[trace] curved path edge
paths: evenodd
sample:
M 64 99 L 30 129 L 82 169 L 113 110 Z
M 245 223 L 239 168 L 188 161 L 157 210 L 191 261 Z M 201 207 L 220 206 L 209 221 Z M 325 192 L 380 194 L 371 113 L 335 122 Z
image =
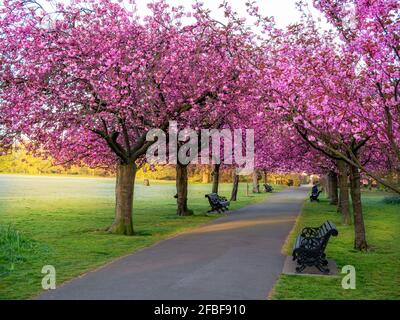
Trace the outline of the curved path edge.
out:
M 280 192 L 274 193 L 263 200 L 252 205 L 230 212 L 225 216 L 199 227 L 162 241 L 140 251 L 127 255 L 65 283 L 55 290 L 43 292 L 35 299 L 97 299 L 101 300 L 110 299 L 194 300 L 207 299 L 213 300 L 226 299 L 266 299 L 282 269 L 285 257 L 281 254 L 281 249 L 299 214 L 307 194 L 309 187 L 287 188 Z

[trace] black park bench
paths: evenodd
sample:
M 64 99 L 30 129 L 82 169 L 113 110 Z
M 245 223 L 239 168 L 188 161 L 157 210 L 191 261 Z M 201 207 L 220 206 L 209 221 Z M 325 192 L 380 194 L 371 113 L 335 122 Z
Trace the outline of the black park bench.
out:
M 218 211 L 220 213 L 226 210 L 228 210 L 228 207 L 230 203 L 225 197 L 222 197 L 215 193 L 209 193 L 211 194 L 206 194 L 205 197 L 208 198 L 211 208 L 208 212 Z
M 330 270 L 327 268 L 328 262 L 326 258 L 325 249 L 328 243 L 330 236 L 337 236 L 338 232 L 335 225 L 331 221 L 327 220 L 319 227 L 305 227 L 296 239 L 293 251 L 293 260 L 298 262 L 297 263 L 296 271 L 300 273 L 307 267 L 315 266 L 326 275 Z
M 268 184 L 264 184 L 264 186 L 263 184 L 265 192 L 269 193 L 272 192 L 273 192 L 273 190 L 272 186 Z
M 312 190 L 310 197 L 310 202 L 319 202 L 318 196 L 319 198 L 319 196 L 322 192 L 322 190 L 316 191 Z

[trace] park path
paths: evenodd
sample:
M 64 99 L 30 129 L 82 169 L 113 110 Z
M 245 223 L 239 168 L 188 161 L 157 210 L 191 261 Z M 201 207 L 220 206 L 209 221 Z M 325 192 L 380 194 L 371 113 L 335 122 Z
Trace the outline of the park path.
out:
M 274 193 L 260 202 L 229 213 L 211 223 L 158 243 L 150 247 L 117 260 L 105 266 L 66 283 L 55 290 L 43 292 L 37 299 L 212 299 L 266 299 L 283 267 L 284 257 L 281 253 L 281 248 L 299 213 L 309 188 L 301 187 L 299 188 L 288 188 L 278 193 Z

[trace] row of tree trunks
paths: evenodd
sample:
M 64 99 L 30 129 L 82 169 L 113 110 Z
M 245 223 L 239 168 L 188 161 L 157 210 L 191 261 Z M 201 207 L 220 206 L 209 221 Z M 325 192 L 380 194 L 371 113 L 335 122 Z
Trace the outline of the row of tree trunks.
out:
M 185 216 L 192 215 L 193 211 L 188 208 L 187 200 L 188 190 L 188 176 L 187 165 L 183 165 L 179 163 L 176 166 L 176 184 L 177 192 L 176 196 L 177 200 L 177 215 L 181 216 Z M 212 193 L 218 193 L 219 188 L 220 168 L 220 164 L 214 164 L 212 174 Z M 233 185 L 231 197 L 231 201 L 237 201 L 238 186 L 239 182 L 239 177 L 236 173 L 235 168 L 233 171 Z
M 350 176 L 350 191 L 354 222 L 354 234 L 355 232 L 354 248 L 358 250 L 367 250 L 368 248 L 365 229 L 361 198 L 361 185 L 360 172 L 357 167 L 349 165 L 344 160 L 338 160 L 336 164 L 338 173 L 332 170 L 326 175 L 326 182 L 327 192 L 330 204 L 337 205 L 339 211 L 342 215 L 342 220 L 344 225 L 350 225 L 351 223 L 349 192 L 349 186 L 348 179 Z
M 117 168 L 116 183 L 116 198 L 115 221 L 108 229 L 108 231 L 116 234 L 133 235 L 134 232 L 132 220 L 132 213 L 134 190 L 134 185 L 137 168 L 133 162 L 128 164 L 119 164 Z M 339 175 L 329 172 L 329 195 L 331 204 L 338 204 L 339 209 L 342 214 L 344 224 L 350 224 L 351 220 L 350 215 L 347 173 L 347 164 L 341 160 L 337 163 Z M 360 174 L 358 168 L 350 165 L 350 191 L 352 202 L 354 221 L 355 238 L 354 247 L 359 250 L 366 250 L 368 247 L 366 239 L 361 199 Z M 187 201 L 188 191 L 188 176 L 187 165 L 177 164 L 176 169 L 177 209 L 177 215 L 182 216 L 190 215 L 194 212 L 188 209 Z M 233 169 L 233 185 L 231 197 L 231 201 L 236 201 L 237 197 L 239 181 L 239 177 Z M 213 192 L 218 193 L 219 177 L 219 170 L 220 166 L 214 164 L 213 177 Z M 259 192 L 259 186 L 258 182 L 259 178 L 258 172 L 253 172 L 253 192 Z M 337 196 L 338 180 L 340 193 L 339 202 Z
M 137 168 L 135 163 L 122 163 L 117 166 L 116 175 L 116 195 L 115 218 L 113 224 L 107 228 L 107 231 L 115 234 L 132 235 L 134 234 L 132 219 L 133 213 L 133 207 L 134 187 Z M 193 212 L 189 210 L 187 205 L 188 185 L 188 180 L 187 165 L 178 164 L 176 165 L 177 211 L 178 216 L 187 216 L 192 214 Z
M 360 172 L 358 168 L 347 164 L 342 160 L 338 160 L 337 163 L 338 174 L 332 171 L 328 172 L 328 196 L 330 200 L 330 204 L 338 204 L 338 210 L 342 215 L 343 224 L 347 225 L 351 224 L 349 193 L 348 176 L 350 177 L 350 191 L 353 214 L 355 239 L 354 240 L 354 248 L 358 250 L 368 250 L 368 245 L 366 240 L 366 236 L 361 199 L 361 185 Z M 338 186 L 339 188 L 339 197 L 337 197 L 338 193 Z
M 176 166 L 176 180 L 177 196 L 176 194 L 177 202 L 177 215 L 181 216 L 185 216 L 192 215 L 193 211 L 188 208 L 187 200 L 188 188 L 188 180 L 187 165 L 183 165 L 179 163 Z M 219 187 L 220 168 L 220 164 L 214 164 L 212 174 L 212 193 L 218 193 Z M 239 181 L 239 177 L 236 173 L 235 168 L 233 171 L 233 185 L 231 197 L 231 201 L 236 201 L 237 197 Z
M 133 235 L 134 233 L 132 218 L 133 199 L 135 178 L 137 170 L 135 163 L 122 163 L 117 166 L 116 183 L 116 198 L 115 221 L 108 229 L 108 231 L 116 234 Z M 359 250 L 366 250 L 368 247 L 366 238 L 361 199 L 360 174 L 358 168 L 354 166 L 350 166 L 350 191 L 352 202 L 353 211 L 355 236 L 354 247 Z M 336 202 L 343 216 L 343 224 L 351 224 L 349 205 L 348 185 L 347 176 L 347 165 L 342 161 L 338 161 L 338 166 L 339 176 L 330 173 L 329 192 L 331 199 L 331 203 L 335 204 L 335 193 L 336 195 Z M 176 169 L 177 209 L 177 215 L 182 216 L 190 215 L 194 212 L 188 209 L 187 201 L 188 189 L 188 178 L 187 165 L 177 164 Z M 233 169 L 233 185 L 231 197 L 231 201 L 236 201 L 239 182 L 239 177 Z M 219 178 L 219 166 L 214 166 L 213 179 L 213 192 L 218 192 Z M 259 176 L 256 171 L 253 175 L 253 192 L 259 192 L 259 187 L 258 180 Z M 337 199 L 338 178 L 339 178 L 340 202 Z
M 108 231 L 116 234 L 133 235 L 134 233 L 132 218 L 133 199 L 135 178 L 137 170 L 135 163 L 122 163 L 117 166 L 116 183 L 116 198 L 115 221 L 108 229 Z M 331 204 L 338 204 L 338 207 L 343 216 L 343 224 L 351 224 L 349 205 L 349 201 L 347 173 L 347 164 L 341 160 L 337 163 L 339 175 L 329 172 L 329 192 Z M 355 238 L 354 247 L 359 250 L 365 250 L 368 248 L 365 231 L 361 199 L 360 174 L 358 168 L 354 166 L 350 166 L 350 191 L 352 202 L 354 221 Z M 190 215 L 194 212 L 188 209 L 187 201 L 188 191 L 188 176 L 187 165 L 177 164 L 176 169 L 177 209 L 177 215 L 182 216 Z M 231 201 L 236 201 L 238 191 L 239 177 L 233 169 L 233 185 L 231 197 Z M 213 173 L 213 192 L 218 193 L 219 177 L 219 166 L 215 165 Z M 259 192 L 259 186 L 258 182 L 259 178 L 258 172 L 253 172 L 253 192 Z M 339 181 L 340 201 L 337 198 L 338 181 Z

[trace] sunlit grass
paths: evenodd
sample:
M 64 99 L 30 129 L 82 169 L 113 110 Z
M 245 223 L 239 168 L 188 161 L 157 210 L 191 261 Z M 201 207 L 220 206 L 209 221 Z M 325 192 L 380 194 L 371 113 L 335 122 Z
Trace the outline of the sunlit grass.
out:
M 386 204 L 383 200 L 385 193 L 364 192 L 363 199 L 367 238 L 372 250 L 368 252 L 360 252 L 353 249 L 354 233 L 353 226 L 342 226 L 341 217 L 334 206 L 329 205 L 325 198 L 319 203 L 307 203 L 284 248 L 285 254 L 290 255 L 292 250 L 294 240 L 304 226 L 317 226 L 327 219 L 332 220 L 338 228 L 339 236 L 331 238 L 327 248 L 327 255 L 336 261 L 340 270 L 343 265 L 353 265 L 356 270 L 356 290 L 344 290 L 341 285 L 342 277 L 316 277 L 281 275 L 275 287 L 272 295 L 272 299 L 400 299 L 400 205 Z
M 189 192 L 189 205 L 195 212 L 195 216 L 179 217 L 175 214 L 176 206 L 174 195 L 176 191 L 174 182 L 159 182 L 151 181 L 150 187 L 145 187 L 139 182 L 135 188 L 134 219 L 135 236 L 129 237 L 106 234 L 97 230 L 112 223 L 114 206 L 114 181 L 109 179 L 58 178 L 50 177 L 37 178 L 31 177 L 0 176 L 0 225 L 7 229 L 11 225 L 5 236 L 12 240 L 6 242 L 6 248 L 14 247 L 18 240 L 22 248 L 12 251 L 11 255 L 1 253 L 0 258 L 4 271 L 0 276 L 0 299 L 30 298 L 41 291 L 42 267 L 46 265 L 54 265 L 57 272 L 57 284 L 88 271 L 118 257 L 138 250 L 181 232 L 208 222 L 220 215 L 206 213 L 210 206 L 204 194 L 210 192 L 211 184 L 191 184 Z M 265 193 L 246 196 L 246 184 L 240 184 L 238 201 L 230 206 L 232 210 L 257 201 L 265 197 Z M 229 197 L 232 184 L 220 184 L 220 194 Z

